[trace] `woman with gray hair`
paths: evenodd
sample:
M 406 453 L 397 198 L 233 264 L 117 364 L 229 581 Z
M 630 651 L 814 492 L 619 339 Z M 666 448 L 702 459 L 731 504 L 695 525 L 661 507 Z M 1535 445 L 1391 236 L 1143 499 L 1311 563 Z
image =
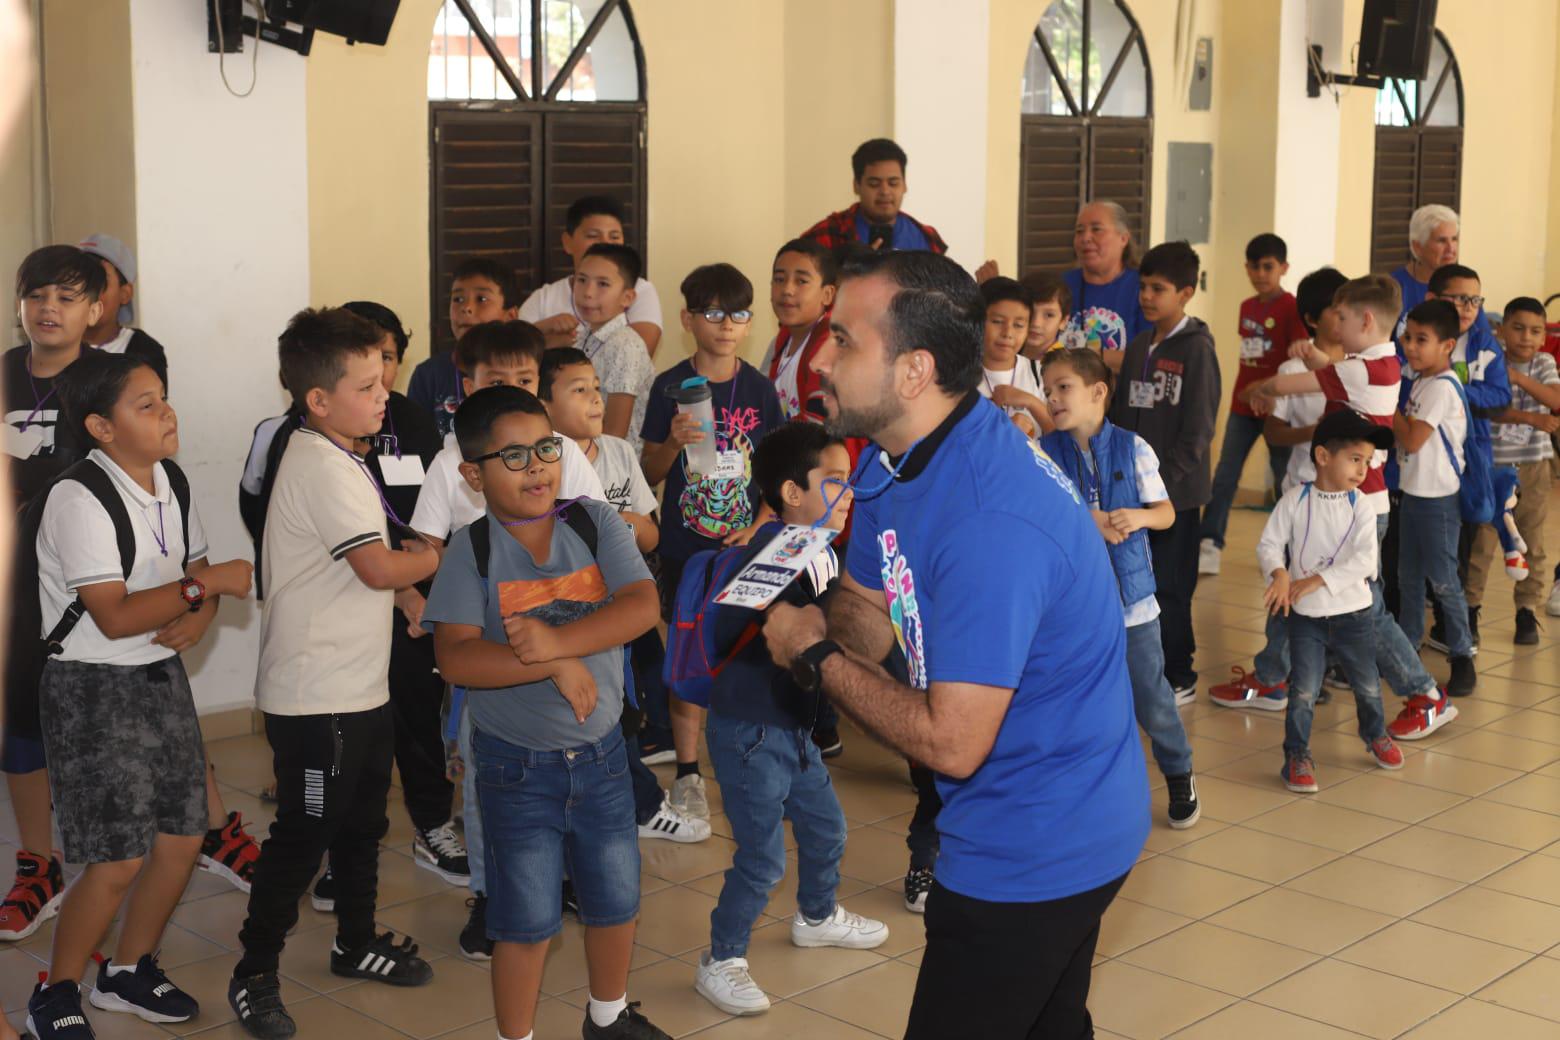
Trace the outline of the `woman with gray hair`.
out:
M 1402 314 L 1406 313 L 1427 298 L 1429 278 L 1437 268 L 1459 261 L 1460 219 L 1456 211 L 1442 204 L 1428 204 L 1417 209 L 1411 216 L 1409 227 L 1410 260 L 1403 266 L 1391 272 L 1391 277 L 1398 282 L 1402 292 Z
M 1138 303 L 1138 277 L 1134 247 L 1124 209 L 1116 202 L 1095 199 L 1078 212 L 1074 234 L 1074 247 L 1079 266 L 1065 273 L 1063 279 L 1072 296 L 1072 312 L 1061 341 L 1070 348 L 1090 348 L 1100 352 L 1111 369 L 1118 372 L 1127 343 L 1149 325 Z

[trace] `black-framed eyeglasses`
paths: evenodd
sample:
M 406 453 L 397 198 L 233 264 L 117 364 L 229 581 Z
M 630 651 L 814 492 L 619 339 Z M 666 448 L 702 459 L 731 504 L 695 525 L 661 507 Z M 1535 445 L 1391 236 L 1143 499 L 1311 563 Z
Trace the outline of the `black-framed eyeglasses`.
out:
M 1459 294 L 1457 295 L 1446 295 L 1441 298 L 1460 307 L 1479 309 L 1484 305 L 1486 298 L 1480 295 L 1471 295 Z
M 506 468 L 515 472 L 521 472 L 529 467 L 533 455 L 543 463 L 556 463 L 562 458 L 562 437 L 552 436 L 540 440 L 532 445 L 512 444 L 495 451 L 478 456 L 467 461 L 476 465 L 494 458 L 500 459 Z
M 743 325 L 747 324 L 753 319 L 753 312 L 749 309 L 727 311 L 717 308 L 710 308 L 699 312 L 701 317 L 706 321 L 712 324 L 720 324 L 728 317 L 736 324 Z

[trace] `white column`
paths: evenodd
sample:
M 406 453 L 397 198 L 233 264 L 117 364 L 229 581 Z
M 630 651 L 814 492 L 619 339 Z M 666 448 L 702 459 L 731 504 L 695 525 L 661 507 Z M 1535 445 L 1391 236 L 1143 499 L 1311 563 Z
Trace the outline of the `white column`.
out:
M 1338 104 L 1327 87 L 1317 99 L 1306 95 L 1306 58 L 1308 42 L 1322 45 L 1324 69 L 1349 72 L 1349 57 L 1343 46 L 1343 0 L 1284 0 L 1280 28 L 1274 191 L 1275 232 L 1287 242 L 1291 274 L 1286 281 L 1290 291 L 1307 272 L 1335 263 L 1341 123 Z M 1370 142 L 1353 141 L 1351 147 L 1371 148 Z M 1226 62 L 1224 75 L 1235 72 L 1236 65 Z M 1354 189 L 1370 192 L 1368 183 Z

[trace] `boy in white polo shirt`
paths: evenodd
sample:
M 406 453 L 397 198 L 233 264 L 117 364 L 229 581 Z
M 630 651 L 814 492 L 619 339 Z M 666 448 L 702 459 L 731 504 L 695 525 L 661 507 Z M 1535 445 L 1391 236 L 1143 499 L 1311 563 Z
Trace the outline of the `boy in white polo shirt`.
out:
M 377 326 L 343 308 L 298 312 L 278 341 L 283 380 L 306 419 L 279 464 L 264 530 L 262 641 L 257 691 L 277 780 L 277 817 L 261 850 L 240 941 L 243 951 L 228 990 L 229 1002 L 246 1031 L 262 1040 L 291 1037 L 297 1029 L 280 1000 L 277 968 L 287 931 L 298 921 L 298 904 L 328 849 L 336 885 L 337 937 L 329 956 L 332 974 L 404 985 L 426 984 L 433 973 L 409 938 L 397 944 L 389 932 L 375 935 L 378 843 L 386 832 L 393 740 L 387 678 L 394 593 L 433 575 L 438 556 L 417 540 L 406 543 L 423 551 L 393 551 L 388 544 L 387 512 L 383 494 L 353 445 L 380 432 L 386 406 Z

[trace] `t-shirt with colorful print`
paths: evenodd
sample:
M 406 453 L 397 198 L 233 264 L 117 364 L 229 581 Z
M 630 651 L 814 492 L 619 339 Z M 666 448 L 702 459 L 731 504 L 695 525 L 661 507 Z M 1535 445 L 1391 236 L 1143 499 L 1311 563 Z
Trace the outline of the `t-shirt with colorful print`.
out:
M 1100 285 L 1086 283 L 1081 269 L 1076 268 L 1064 273 L 1063 279 L 1071 295 L 1073 310 L 1059 340 L 1066 346 L 1073 349 L 1089 348 L 1098 351 L 1122 351 L 1137 334 L 1150 326 L 1138 303 L 1139 277 L 1136 269 L 1128 268 L 1110 282 Z

